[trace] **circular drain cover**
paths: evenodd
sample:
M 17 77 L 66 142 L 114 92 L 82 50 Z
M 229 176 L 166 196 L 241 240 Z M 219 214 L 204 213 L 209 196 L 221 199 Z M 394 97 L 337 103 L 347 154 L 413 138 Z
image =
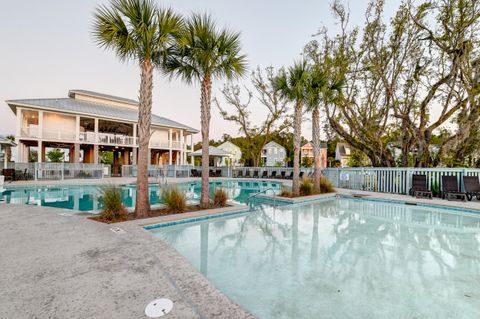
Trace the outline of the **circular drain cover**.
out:
M 173 302 L 169 299 L 163 298 L 152 301 L 148 304 L 145 309 L 145 315 L 151 318 L 156 318 L 161 317 L 167 314 L 171 311 L 173 307 Z

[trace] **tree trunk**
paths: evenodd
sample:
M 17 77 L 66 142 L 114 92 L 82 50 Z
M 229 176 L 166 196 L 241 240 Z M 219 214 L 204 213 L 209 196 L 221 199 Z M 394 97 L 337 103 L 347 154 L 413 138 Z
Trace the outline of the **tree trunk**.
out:
M 314 190 L 317 192 L 321 192 L 320 185 L 321 170 L 320 137 L 320 111 L 318 106 L 312 110 L 312 142 L 313 146 L 314 164 Z
M 203 79 L 201 85 L 201 123 L 202 145 L 202 168 L 201 187 L 201 191 L 200 208 L 208 208 L 209 206 L 209 146 L 209 134 L 211 99 L 211 75 L 206 75 Z
M 294 196 L 299 196 L 299 191 L 300 187 L 299 182 L 299 166 L 301 142 L 301 130 L 302 110 L 302 106 L 301 102 L 297 102 L 295 107 L 294 116 L 294 146 L 293 171 L 292 190 Z
M 138 113 L 138 146 L 137 179 L 137 193 L 136 198 L 135 211 L 137 218 L 148 216 L 150 209 L 148 186 L 148 164 L 150 159 L 148 157 L 148 151 L 150 135 L 152 99 L 153 79 L 153 64 L 148 60 L 141 63 L 141 80 Z

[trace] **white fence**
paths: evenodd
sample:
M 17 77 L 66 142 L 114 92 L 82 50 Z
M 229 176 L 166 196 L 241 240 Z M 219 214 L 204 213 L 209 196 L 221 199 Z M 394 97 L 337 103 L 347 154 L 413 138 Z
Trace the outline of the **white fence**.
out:
M 15 180 L 54 180 L 77 179 L 98 179 L 110 176 L 110 167 L 102 164 L 63 163 L 15 163 L 8 163 L 7 168 L 14 171 L 14 176 Z
M 412 174 L 422 174 L 427 176 L 427 181 L 429 189 L 434 190 L 440 190 L 442 186 L 441 183 L 441 176 L 448 175 L 456 176 L 461 189 L 463 190 L 463 176 L 480 176 L 480 169 L 454 168 L 379 168 L 373 167 L 371 168 L 328 168 L 323 170 L 323 175 L 331 181 L 335 187 L 344 188 L 355 190 L 362 190 L 398 194 L 408 194 L 412 184 Z
M 148 170 L 148 177 L 189 177 L 192 166 L 188 165 L 166 165 L 162 166 L 158 165 L 149 165 Z M 122 165 L 122 177 L 137 177 L 137 165 Z

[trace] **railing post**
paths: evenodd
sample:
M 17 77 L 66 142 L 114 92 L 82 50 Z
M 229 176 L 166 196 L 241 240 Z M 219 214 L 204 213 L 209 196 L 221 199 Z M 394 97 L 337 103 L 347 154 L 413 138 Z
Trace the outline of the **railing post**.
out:
M 38 162 L 35 162 L 34 165 L 34 176 L 36 182 L 38 178 Z
M 64 163 L 62 163 L 61 168 L 61 180 L 64 180 Z

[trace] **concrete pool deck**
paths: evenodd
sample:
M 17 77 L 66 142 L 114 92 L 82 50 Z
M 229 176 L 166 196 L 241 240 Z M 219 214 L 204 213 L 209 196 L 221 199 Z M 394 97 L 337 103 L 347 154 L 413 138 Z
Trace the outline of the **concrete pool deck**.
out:
M 110 230 L 114 226 L 91 221 L 80 215 L 64 214 L 66 210 L 44 207 L 0 204 L 0 241 L 2 248 L 0 266 L 0 318 L 146 318 L 144 311 L 146 305 L 154 299 L 165 297 L 174 300 L 174 308 L 166 318 L 254 318 L 220 292 L 178 253 L 158 238 L 137 225 L 125 223 L 121 227 L 124 232 L 116 233 Z
M 205 278 L 174 249 L 138 225 L 167 221 L 168 219 L 147 220 L 107 225 L 86 219 L 84 215 L 71 214 L 70 210 L 35 206 L 0 204 L 0 244 L 2 248 L 0 260 L 0 318 L 145 318 L 144 311 L 146 305 L 154 299 L 164 297 L 174 300 L 174 308 L 166 318 L 255 318 L 224 295 Z M 408 196 L 342 189 L 337 189 L 337 194 L 350 196 L 356 194 L 371 199 L 438 205 L 456 208 L 480 210 L 480 201 L 465 202 L 434 199 L 419 199 Z M 120 227 L 122 232 L 116 233 L 110 229 Z M 187 181 L 181 178 L 179 182 Z

